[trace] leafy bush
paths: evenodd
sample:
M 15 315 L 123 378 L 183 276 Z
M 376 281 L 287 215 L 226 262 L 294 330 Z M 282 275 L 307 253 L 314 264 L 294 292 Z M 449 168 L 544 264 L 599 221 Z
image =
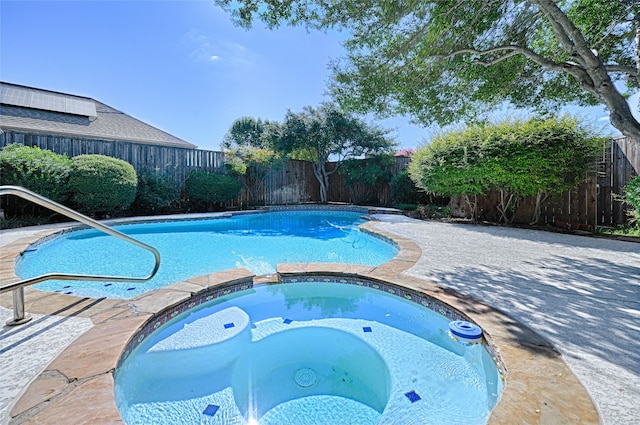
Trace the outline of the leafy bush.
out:
M 635 227 L 640 230 L 640 176 L 638 176 L 633 179 L 626 184 L 625 189 L 624 201 L 632 207 L 632 209 L 629 213 L 631 220 L 631 225 L 635 224 Z
M 584 176 L 595 157 L 602 149 L 604 140 L 572 117 L 542 119 L 536 118 L 525 121 L 507 121 L 496 125 L 485 124 L 473 126 L 461 131 L 444 134 L 434 139 L 431 144 L 417 151 L 410 166 L 410 173 L 418 186 L 431 193 L 449 196 L 462 196 L 474 218 L 478 196 L 486 195 L 490 191 L 500 192 L 499 203 L 495 206 L 499 214 L 498 220 L 508 223 L 513 219 L 518 200 L 526 196 L 536 196 L 536 205 L 532 224 L 537 222 L 540 216 L 540 205 L 549 195 L 573 189 Z
M 66 155 L 59 155 L 47 150 L 43 150 L 37 147 L 30 147 L 17 144 L 11 144 L 3 148 L 0 152 L 0 182 L 4 185 L 11 185 L 20 186 L 60 203 L 64 202 L 68 196 L 68 181 L 71 170 L 71 161 Z M 3 197 L 3 206 L 7 216 L 51 214 L 51 211 L 39 207 L 31 202 L 18 198 L 9 200 Z
M 427 195 L 416 186 L 415 182 L 411 179 L 408 171 L 403 171 L 392 178 L 390 182 L 391 196 L 392 202 L 395 204 L 419 204 L 427 201 Z
M 185 181 L 185 189 L 188 202 L 191 208 L 197 211 L 207 211 L 213 209 L 221 209 L 223 203 L 232 199 L 238 196 L 241 190 L 242 186 L 241 182 L 227 175 L 200 171 L 190 172 Z
M 175 183 L 149 170 L 142 170 L 138 175 L 138 182 L 136 196 L 131 206 L 132 212 L 145 215 L 156 214 L 161 212 L 165 212 L 174 204 L 178 202 L 179 198 L 179 194 Z
M 133 166 L 122 160 L 102 155 L 91 155 L 79 155 L 72 158 L 72 170 L 69 182 L 69 187 L 72 193 L 71 199 L 75 207 L 81 212 L 91 215 L 111 215 L 123 212 L 129 208 L 135 198 L 137 185 L 137 177 Z

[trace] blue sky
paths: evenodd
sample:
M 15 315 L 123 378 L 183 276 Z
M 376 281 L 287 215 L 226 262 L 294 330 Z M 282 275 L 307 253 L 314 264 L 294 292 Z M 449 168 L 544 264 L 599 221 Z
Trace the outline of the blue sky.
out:
M 303 29 L 286 27 L 271 32 L 258 23 L 250 32 L 234 27 L 228 16 L 208 1 L 2 1 L 0 7 L 0 80 L 8 82 L 91 97 L 205 149 L 217 150 L 223 137 L 235 119 L 247 116 L 281 121 L 288 109 L 298 113 L 306 105 L 315 106 L 328 99 L 325 95 L 329 60 L 342 54 L 340 33 L 308 33 Z M 387 128 L 397 128 L 393 134 L 402 148 L 417 148 L 433 132 L 410 123 L 405 117 L 377 122 Z M 572 111 L 584 115 L 599 127 L 606 125 L 604 108 Z

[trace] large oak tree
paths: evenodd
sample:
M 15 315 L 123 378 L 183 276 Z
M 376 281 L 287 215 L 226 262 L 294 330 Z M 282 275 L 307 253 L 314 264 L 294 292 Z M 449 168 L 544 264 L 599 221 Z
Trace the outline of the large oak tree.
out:
M 640 143 L 640 124 L 633 116 L 627 97 L 640 89 L 640 3 L 636 0 L 571 0 L 559 2 L 550 0 L 443 0 L 435 1 L 413 0 L 333 0 L 239 0 L 216 0 L 217 4 L 230 11 L 236 23 L 249 28 L 257 17 L 273 28 L 282 24 L 301 25 L 314 29 L 338 28 L 347 30 L 350 38 L 345 42 L 346 56 L 333 64 L 335 73 L 331 91 L 344 106 L 359 112 L 376 112 L 383 115 L 398 113 L 410 114 L 424 124 L 447 124 L 478 115 L 505 101 L 515 106 L 546 111 L 565 104 L 604 105 L 608 110 L 611 124 L 623 134 Z

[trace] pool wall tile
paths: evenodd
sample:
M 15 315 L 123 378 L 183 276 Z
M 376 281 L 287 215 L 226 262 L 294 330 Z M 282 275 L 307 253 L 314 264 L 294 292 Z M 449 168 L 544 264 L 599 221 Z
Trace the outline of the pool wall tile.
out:
M 421 397 L 413 390 L 406 393 L 405 394 L 406 397 L 413 403 L 418 401 L 421 400 Z

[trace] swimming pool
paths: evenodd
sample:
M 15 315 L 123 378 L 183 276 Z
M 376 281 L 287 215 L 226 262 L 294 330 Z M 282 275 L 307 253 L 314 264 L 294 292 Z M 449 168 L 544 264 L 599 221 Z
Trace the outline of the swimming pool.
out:
M 158 249 L 162 259 L 158 274 L 149 282 L 138 284 L 90 282 L 49 281 L 35 285 L 37 289 L 79 296 L 128 299 L 169 284 L 217 271 L 243 267 L 258 275 L 275 273 L 275 265 L 281 263 L 314 262 L 344 263 L 377 266 L 392 259 L 398 251 L 394 245 L 359 230 L 358 225 L 364 222 L 361 213 L 323 210 L 308 210 L 247 214 L 217 219 L 178 221 L 120 225 L 116 229 Z M 153 255 L 118 239 L 93 230 L 79 230 L 69 232 L 36 245 L 25 251 L 16 265 L 16 274 L 23 279 L 53 272 L 141 276 L 146 275 L 153 265 Z
M 115 400 L 127 425 L 152 423 L 165 425 L 182 423 L 267 425 L 276 424 L 300 425 L 315 424 L 484 424 L 498 399 L 502 388 L 500 374 L 492 357 L 483 344 L 467 345 L 452 340 L 446 330 L 450 319 L 412 301 L 364 286 L 318 281 L 256 286 L 222 296 L 175 316 L 149 334 L 141 332 L 140 344 L 125 355 L 115 374 Z

